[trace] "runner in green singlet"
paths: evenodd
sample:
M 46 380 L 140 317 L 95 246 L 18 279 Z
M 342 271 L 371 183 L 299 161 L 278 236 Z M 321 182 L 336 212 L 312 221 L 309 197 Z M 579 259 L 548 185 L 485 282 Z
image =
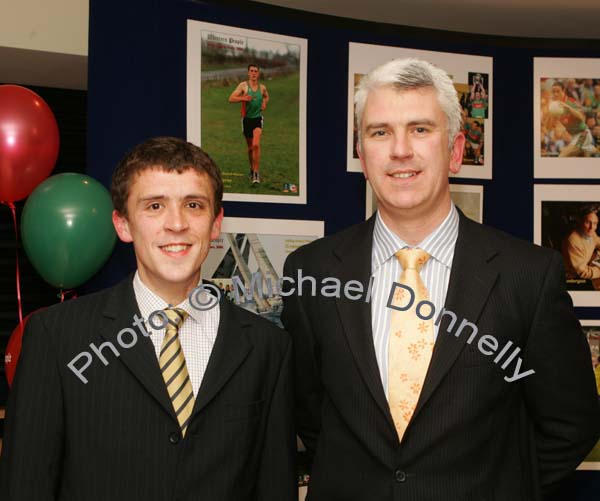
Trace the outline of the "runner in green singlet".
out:
M 260 141 L 262 133 L 264 120 L 262 114 L 269 100 L 269 96 L 265 85 L 258 83 L 260 70 L 258 66 L 251 63 L 248 67 L 248 81 L 241 82 L 231 94 L 229 98 L 229 103 L 242 103 L 241 111 L 242 123 L 242 131 L 246 141 L 250 166 L 250 177 L 252 183 L 260 183 L 260 177 L 259 173 L 261 152 Z

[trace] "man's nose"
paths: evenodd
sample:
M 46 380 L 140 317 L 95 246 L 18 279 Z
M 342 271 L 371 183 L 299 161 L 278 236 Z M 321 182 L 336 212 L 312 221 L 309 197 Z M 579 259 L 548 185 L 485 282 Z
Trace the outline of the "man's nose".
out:
M 412 149 L 412 145 L 409 137 L 407 132 L 402 131 L 398 131 L 393 135 L 393 139 L 391 155 L 392 158 L 406 158 L 411 157 L 413 153 Z
M 179 207 L 167 209 L 164 227 L 172 231 L 181 231 L 187 228 L 188 224 L 183 209 Z

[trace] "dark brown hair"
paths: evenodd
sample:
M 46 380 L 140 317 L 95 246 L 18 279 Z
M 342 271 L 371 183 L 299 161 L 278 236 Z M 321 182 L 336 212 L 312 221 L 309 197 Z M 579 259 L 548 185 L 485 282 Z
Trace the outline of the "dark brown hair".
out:
M 222 204 L 223 186 L 220 170 L 208 154 L 198 147 L 181 139 L 173 137 L 158 137 L 147 140 L 130 150 L 119 163 L 113 173 L 111 185 L 111 195 L 114 208 L 123 216 L 127 216 L 127 202 L 132 182 L 136 175 L 147 169 L 156 168 L 165 171 L 175 170 L 180 173 L 188 169 L 192 169 L 200 173 L 206 173 L 209 177 L 213 186 L 214 204 L 214 211 L 215 217 L 220 212 Z

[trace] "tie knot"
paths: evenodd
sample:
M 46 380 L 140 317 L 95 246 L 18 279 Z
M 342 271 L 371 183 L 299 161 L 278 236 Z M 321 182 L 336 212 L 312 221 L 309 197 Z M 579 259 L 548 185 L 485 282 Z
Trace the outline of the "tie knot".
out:
M 163 310 L 169 321 L 169 325 L 174 326 L 178 330 L 188 315 L 186 311 L 180 308 L 168 308 Z
M 427 262 L 430 256 L 426 251 L 418 248 L 404 248 L 399 251 L 395 254 L 401 265 L 403 270 L 410 269 L 415 269 L 419 272 L 424 264 Z

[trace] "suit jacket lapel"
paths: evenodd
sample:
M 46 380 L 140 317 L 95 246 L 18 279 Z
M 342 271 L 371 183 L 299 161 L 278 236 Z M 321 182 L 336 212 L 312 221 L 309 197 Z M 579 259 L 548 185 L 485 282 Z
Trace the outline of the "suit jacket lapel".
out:
M 241 319 L 235 307 L 222 296 L 220 303 L 220 318 L 218 330 L 214 345 L 209 360 L 193 409 L 192 418 L 206 406 L 227 382 L 248 355 L 254 346 L 248 336 L 247 331 L 253 324 L 249 321 Z
M 337 309 L 351 350 L 358 368 L 369 391 L 385 416 L 394 431 L 393 421 L 389 410 L 389 406 L 384 392 L 373 342 L 371 318 L 371 304 L 364 301 L 364 295 L 362 300 L 353 301 L 343 297 L 336 300 Z M 339 260 L 338 267 L 332 270 L 332 276 L 339 278 L 343 285 L 350 280 L 358 280 L 363 284 L 366 295 L 371 273 L 371 253 L 375 215 L 354 231 L 335 252 Z
M 177 421 L 158 363 L 152 341 L 141 333 L 136 327 L 132 326 L 134 313 L 141 317 L 132 286 L 132 275 L 115 287 L 115 291 L 108 300 L 103 312 L 105 318 L 100 331 L 101 336 L 112 343 L 119 352 L 121 361 L 174 420 Z M 216 339 L 200 389 L 197 396 L 192 416 L 206 406 L 230 378 L 252 349 L 252 344 L 246 334 L 246 329 L 251 327 L 251 322 L 239 320 L 234 307 L 222 297 L 220 304 L 220 320 Z M 133 329 L 138 336 L 137 341 L 131 348 L 122 348 L 118 342 L 118 333 L 125 328 Z M 127 335 L 125 339 L 129 341 L 131 336 Z
M 491 248 L 489 243 L 480 233 L 480 226 L 468 219 L 460 212 L 459 232 L 454 254 L 448 289 L 444 308 L 457 314 L 457 323 L 454 328 L 455 332 L 463 319 L 476 324 L 497 278 L 497 272 L 490 264 L 491 259 L 496 255 L 497 251 Z M 430 365 L 413 419 L 431 396 L 459 355 L 468 338 L 467 331 L 458 338 L 451 333 L 446 332 L 446 324 L 442 321 L 437 337 Z
M 165 410 L 176 421 L 176 417 L 162 377 L 152 342 L 149 338 L 143 335 L 137 327 L 132 326 L 134 314 L 141 317 L 135 296 L 132 281 L 133 275 L 116 286 L 103 311 L 104 319 L 100 334 L 107 341 L 111 342 L 119 352 L 121 361 Z M 118 333 L 125 328 L 133 329 L 137 335 L 137 342 L 131 348 L 123 348 L 118 342 Z M 129 342 L 130 336 L 126 334 L 125 339 Z

